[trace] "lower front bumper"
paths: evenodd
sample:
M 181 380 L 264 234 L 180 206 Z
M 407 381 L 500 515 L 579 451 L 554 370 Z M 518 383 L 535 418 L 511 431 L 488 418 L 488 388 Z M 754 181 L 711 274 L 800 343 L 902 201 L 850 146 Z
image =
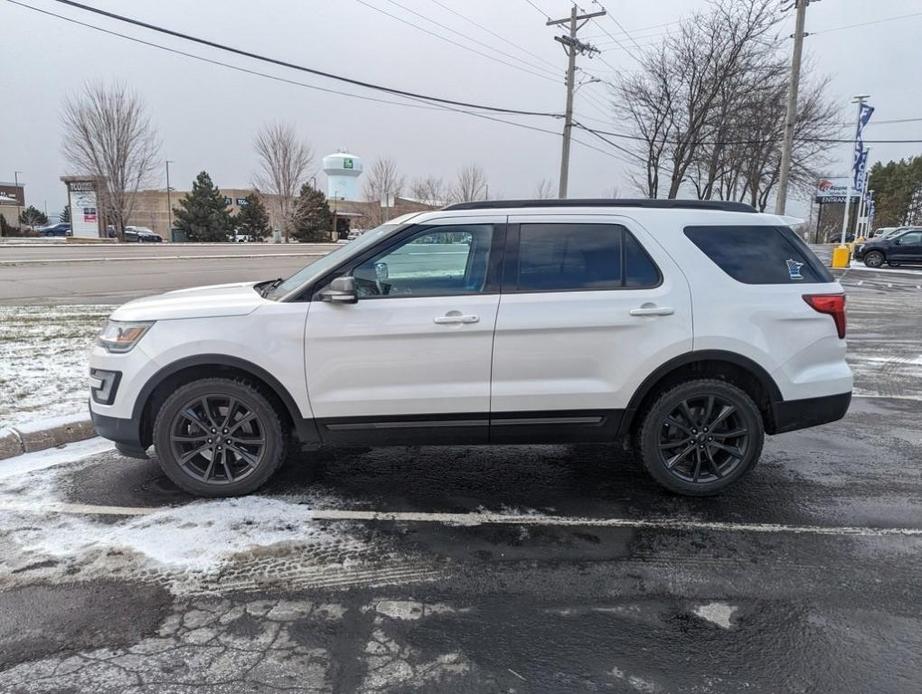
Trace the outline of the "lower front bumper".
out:
M 852 396 L 850 392 L 835 395 L 804 399 L 773 402 L 771 406 L 772 411 L 773 425 L 770 434 L 777 434 L 811 427 L 836 421 L 843 418 L 848 410 Z
M 96 432 L 102 437 L 114 441 L 117 449 L 125 456 L 143 459 L 147 459 L 146 447 L 141 443 L 140 422 L 135 420 L 110 417 L 96 413 L 91 409 L 90 414 Z

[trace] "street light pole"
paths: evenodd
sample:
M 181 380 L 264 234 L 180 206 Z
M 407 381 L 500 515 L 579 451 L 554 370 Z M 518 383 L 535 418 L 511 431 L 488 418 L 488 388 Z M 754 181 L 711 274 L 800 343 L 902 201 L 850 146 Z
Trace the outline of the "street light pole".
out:
M 800 78 L 806 10 L 810 0 L 795 0 L 796 8 L 796 20 L 794 37 L 794 44 L 785 120 L 781 163 L 775 213 L 779 215 L 785 214 L 787 196 L 792 158 L 793 139 L 797 116 L 798 91 Z
M 15 224 L 17 228 L 20 228 L 21 220 L 21 207 L 19 193 L 19 186 L 18 175 L 24 172 L 20 171 L 14 171 L 14 186 L 17 190 L 16 194 L 16 198 L 17 202 L 16 207 L 17 210 Z M 24 202 L 24 192 L 23 194 L 23 204 Z
M 168 227 L 167 234 L 171 242 L 173 240 L 172 231 L 172 212 L 171 201 L 170 178 L 170 174 L 169 167 L 172 162 L 171 160 L 165 160 L 166 178 L 167 205 L 168 207 Z

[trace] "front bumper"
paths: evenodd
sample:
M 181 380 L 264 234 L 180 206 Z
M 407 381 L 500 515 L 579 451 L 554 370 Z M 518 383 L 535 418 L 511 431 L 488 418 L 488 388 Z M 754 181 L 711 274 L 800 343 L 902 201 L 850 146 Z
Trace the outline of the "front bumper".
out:
M 94 412 L 91 407 L 90 414 L 94 427 L 99 436 L 114 441 L 118 451 L 128 457 L 144 459 L 148 458 L 145 446 L 141 443 L 140 420 L 111 417 Z
M 840 394 L 804 399 L 773 402 L 771 406 L 772 414 L 772 429 L 767 433 L 778 434 L 803 429 L 836 421 L 842 419 L 848 410 L 852 396 L 851 391 Z

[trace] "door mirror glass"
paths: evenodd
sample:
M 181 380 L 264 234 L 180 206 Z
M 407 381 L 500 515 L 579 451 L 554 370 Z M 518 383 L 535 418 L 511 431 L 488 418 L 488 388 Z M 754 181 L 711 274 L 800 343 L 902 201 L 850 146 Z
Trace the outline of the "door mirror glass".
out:
M 388 266 L 386 262 L 379 261 L 375 263 L 374 267 L 377 280 L 382 281 L 387 280 L 389 276 L 388 270 Z
M 320 297 L 322 301 L 333 303 L 356 303 L 358 299 L 353 278 L 348 276 L 342 276 L 334 279 L 327 288 L 320 292 Z

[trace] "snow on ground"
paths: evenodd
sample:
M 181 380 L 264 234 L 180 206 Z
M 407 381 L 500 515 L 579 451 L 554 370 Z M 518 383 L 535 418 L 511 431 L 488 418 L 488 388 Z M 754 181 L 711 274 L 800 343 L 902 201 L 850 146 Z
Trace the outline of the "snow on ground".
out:
M 301 494 L 297 498 L 252 496 L 230 499 L 198 500 L 182 505 L 137 510 L 139 515 L 118 516 L 93 514 L 93 508 L 70 503 L 71 512 L 59 513 L 61 506 L 68 506 L 67 490 L 89 467 L 126 464 L 105 441 L 95 439 L 61 448 L 25 455 L 0 465 L 0 584 L 34 580 L 40 576 L 50 580 L 92 580 L 111 576 L 160 583 L 177 595 L 204 594 L 226 589 L 257 590 L 273 582 L 293 586 L 328 586 L 379 585 L 408 580 L 432 580 L 439 573 L 427 563 L 394 551 L 389 541 L 376 536 L 357 523 L 319 521 L 311 517 L 312 509 L 337 507 L 345 501 L 321 493 Z
M 63 305 L 59 306 L 0 306 L 0 427 L 21 424 L 33 419 L 85 412 L 88 392 L 87 352 L 96 334 L 113 308 L 105 305 Z

